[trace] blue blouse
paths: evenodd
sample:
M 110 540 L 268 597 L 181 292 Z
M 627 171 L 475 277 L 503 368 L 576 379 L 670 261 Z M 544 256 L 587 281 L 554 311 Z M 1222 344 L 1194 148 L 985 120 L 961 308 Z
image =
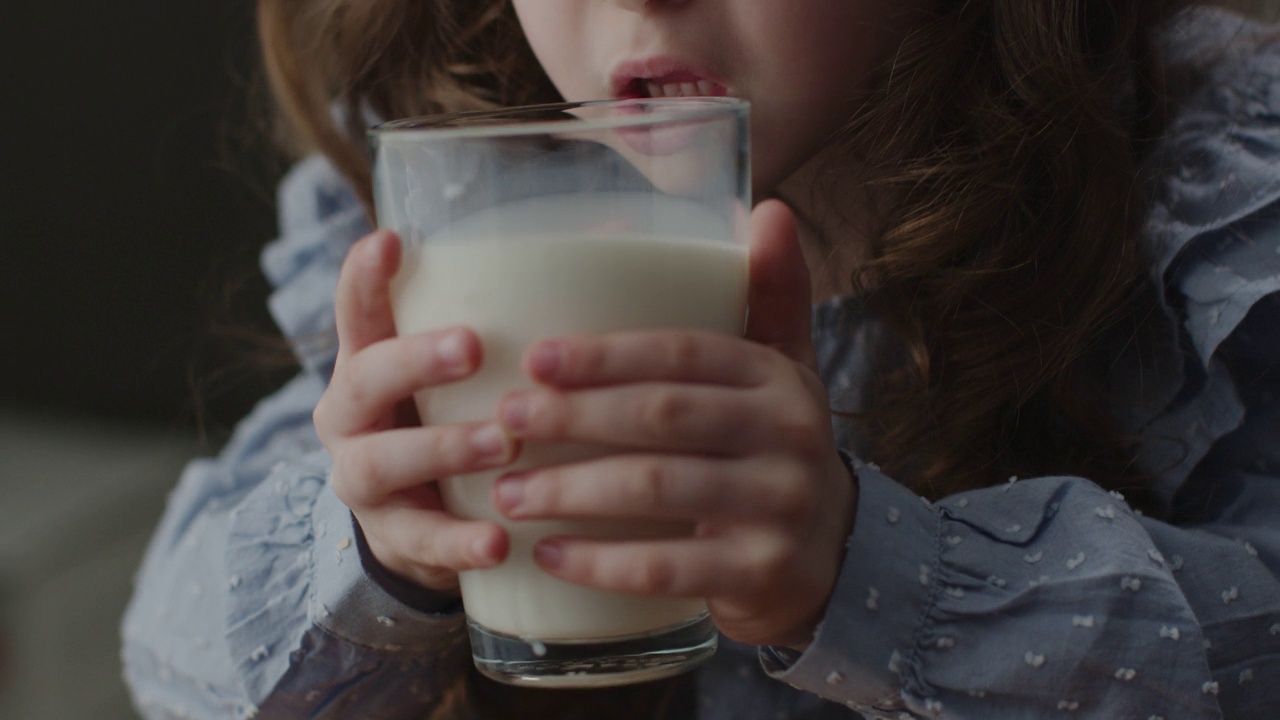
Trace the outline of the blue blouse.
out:
M 931 504 L 868 464 L 857 467 L 861 491 L 849 552 L 825 616 L 808 651 L 791 658 L 726 641 L 696 677 L 700 716 L 706 720 L 810 718 L 1136 718 L 1141 719 L 1280 718 L 1280 370 L 1280 46 L 1276 32 L 1222 11 L 1200 10 L 1183 16 L 1166 35 L 1169 56 L 1203 67 L 1208 81 L 1186 97 L 1151 162 L 1160 177 L 1148 227 L 1163 308 L 1172 322 L 1167 354 L 1118 361 L 1112 387 L 1131 428 L 1149 438 L 1141 462 L 1155 474 L 1162 518 L 1140 516 L 1119 497 L 1080 477 L 1040 477 L 962 493 Z M 420 718 L 470 660 L 460 614 L 426 614 L 397 600 L 366 571 L 358 553 L 352 519 L 327 482 L 330 465 L 309 418 L 333 368 L 333 294 L 341 260 L 353 241 L 370 230 L 357 200 L 327 161 L 313 157 L 291 171 L 280 191 L 282 237 L 263 252 L 263 269 L 276 288 L 269 307 L 303 362 L 303 373 L 252 411 L 219 457 L 195 461 L 183 473 L 149 548 L 123 626 L 125 672 L 138 706 L 146 718 Z M 834 397 L 855 390 L 875 335 L 852 298 L 816 306 L 814 336 L 825 381 Z

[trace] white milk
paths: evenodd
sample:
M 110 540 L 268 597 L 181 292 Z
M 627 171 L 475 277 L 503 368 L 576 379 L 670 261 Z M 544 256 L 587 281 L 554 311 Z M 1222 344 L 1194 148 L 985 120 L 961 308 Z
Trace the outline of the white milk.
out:
M 473 328 L 483 341 L 484 361 L 477 375 L 460 383 L 432 389 L 416 398 L 424 422 L 443 424 L 494 418 L 499 400 L 509 391 L 534 385 L 519 367 L 523 351 L 534 341 L 555 335 L 669 327 L 702 329 L 740 336 L 744 326 L 747 282 L 747 253 L 745 247 L 703 240 L 586 234 L 565 236 L 540 235 L 501 239 L 450 239 L 407 249 L 392 291 L 398 332 L 405 334 L 460 324 Z M 442 484 L 447 507 L 458 516 L 496 520 L 508 530 L 512 543 L 509 558 L 498 568 L 465 572 L 461 578 L 463 602 L 470 618 L 491 630 L 520 637 L 548 640 L 577 640 L 631 635 L 669 627 L 705 611 L 702 601 L 655 599 L 607 593 L 566 583 L 541 571 L 532 560 L 532 546 L 549 534 L 627 537 L 689 534 L 691 525 L 666 523 L 507 521 L 490 504 L 493 480 L 501 473 L 484 473 L 449 479 Z M 602 449 L 526 444 L 518 468 L 598 455 Z

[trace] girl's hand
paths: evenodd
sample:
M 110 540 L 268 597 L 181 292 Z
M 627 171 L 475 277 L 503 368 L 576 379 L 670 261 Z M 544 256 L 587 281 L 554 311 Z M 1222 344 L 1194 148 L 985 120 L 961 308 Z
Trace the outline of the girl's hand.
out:
M 456 590 L 458 570 L 493 566 L 505 558 L 509 545 L 505 532 L 496 523 L 463 521 L 444 512 L 435 479 L 492 468 L 510 461 L 515 446 L 495 422 L 422 428 L 410 396 L 418 390 L 457 381 L 472 375 L 481 361 L 481 344 L 474 333 L 461 327 L 397 338 L 391 311 L 389 283 L 400 263 L 400 242 L 393 233 L 379 231 L 359 240 L 345 260 L 338 283 L 335 305 L 339 350 L 332 380 L 313 413 L 317 432 L 333 458 L 333 487 L 340 500 L 350 508 L 363 531 L 371 553 L 384 567 L 401 578 L 435 590 Z
M 805 647 L 823 613 L 840 567 L 855 508 L 856 487 L 834 445 L 826 392 L 817 374 L 810 336 L 811 294 L 790 211 L 782 203 L 768 202 L 752 215 L 751 308 L 746 339 L 696 332 L 656 331 L 554 339 L 534 345 L 524 356 L 525 369 L 542 387 L 503 398 L 498 415 L 510 434 L 525 441 L 584 442 L 628 449 L 620 454 L 574 464 L 543 467 L 506 476 L 495 485 L 494 504 L 512 519 L 677 519 L 695 522 L 694 537 L 646 541 L 610 541 L 563 537 L 546 539 L 535 548 L 535 558 L 546 571 L 574 583 L 633 594 L 705 598 L 721 632 L 744 643 Z

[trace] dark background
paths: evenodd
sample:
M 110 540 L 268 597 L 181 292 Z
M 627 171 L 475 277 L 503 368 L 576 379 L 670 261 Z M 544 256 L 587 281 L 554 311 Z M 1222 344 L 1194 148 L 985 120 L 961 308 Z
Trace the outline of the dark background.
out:
M 257 252 L 274 234 L 273 188 L 282 165 L 264 132 L 265 102 L 253 31 L 253 3 L 240 0 L 154 0 L 122 2 L 7 0 L 0 11 L 0 139 L 0 239 L 4 249 L 0 275 L 5 331 L 4 406 L 36 411 L 223 430 L 283 377 L 252 356 L 253 343 L 227 341 L 230 334 L 274 333 L 263 304 L 267 288 L 257 269 Z
M 252 404 L 291 374 L 265 309 L 267 287 L 258 269 L 258 253 L 275 235 L 274 188 L 285 164 L 268 139 L 251 0 L 0 0 L 0 353 L 0 662 L 0 720 L 137 720 L 121 678 L 119 626 L 143 550 L 184 465 L 194 456 L 213 453 Z

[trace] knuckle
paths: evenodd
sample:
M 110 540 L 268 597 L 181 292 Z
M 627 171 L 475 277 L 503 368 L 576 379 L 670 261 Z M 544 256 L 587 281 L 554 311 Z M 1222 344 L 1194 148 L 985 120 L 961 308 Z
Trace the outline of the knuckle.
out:
M 769 432 L 782 447 L 803 458 L 811 459 L 819 457 L 830 442 L 827 437 L 830 432 L 810 413 L 793 410 L 780 413 Z
M 379 485 L 380 476 L 377 461 L 377 454 L 369 452 L 363 443 L 348 444 L 334 460 L 334 489 L 340 500 L 349 507 L 365 507 L 377 504 L 382 495 Z
M 363 408 L 370 402 L 369 395 L 369 389 L 363 379 L 363 374 L 359 372 L 359 360 L 353 359 L 350 364 L 340 373 L 335 372 L 335 378 L 331 386 L 340 389 L 345 395 L 350 406 L 354 408 Z
M 572 429 L 570 425 L 570 414 L 565 406 L 566 402 L 558 395 L 542 392 L 536 392 L 527 397 L 529 426 L 537 429 L 538 434 L 549 439 L 567 437 Z
M 452 567 L 440 557 L 439 544 L 439 534 L 428 520 L 420 526 L 410 537 L 403 542 L 404 548 L 412 562 L 424 568 L 433 568 Z
M 331 442 L 332 433 L 329 412 L 330 401 L 331 396 L 327 390 L 320 398 L 312 412 L 312 423 L 320 439 L 327 445 Z
M 691 374 L 699 365 L 701 358 L 701 347 L 692 335 L 680 333 L 671 336 L 666 345 L 667 362 L 671 369 L 679 376 L 685 376 Z
M 436 427 L 427 429 L 421 451 L 429 462 L 433 471 L 434 479 L 470 469 L 479 457 L 480 451 L 473 446 L 469 438 L 472 428 L 465 426 L 455 426 L 447 428 Z
M 637 471 L 629 480 L 624 489 L 625 499 L 629 506 L 643 510 L 661 507 L 669 496 L 670 474 L 663 463 L 655 459 L 644 462 L 638 467 Z
M 606 352 L 601 342 L 591 340 L 567 343 L 562 348 L 565 358 L 566 374 L 576 379 L 590 379 L 597 378 L 603 375 L 608 364 Z
M 414 523 L 411 529 L 405 530 L 396 538 L 396 550 L 406 562 L 427 573 L 437 573 L 441 570 L 454 571 L 463 568 L 466 554 L 460 547 L 459 539 L 442 530 L 440 525 L 427 516 Z
M 770 487 L 772 491 L 769 498 L 769 502 L 774 514 L 784 522 L 790 525 L 800 525 L 805 524 L 812 519 L 816 511 L 814 497 L 810 490 L 810 481 L 808 473 L 801 467 L 791 467 L 779 471 Z
M 820 398 L 827 402 L 828 399 L 828 390 L 824 383 L 819 375 L 809 369 L 798 366 L 792 365 L 792 367 L 799 379 L 799 384 L 809 393 L 816 398 Z
M 433 345 L 429 345 L 425 351 L 421 349 L 422 342 L 409 342 L 402 338 L 383 342 L 390 345 L 383 353 L 386 358 L 385 362 L 388 367 L 383 371 L 395 377 L 418 377 L 425 379 L 431 378 L 438 365 L 437 356 Z
M 636 590 L 643 594 L 662 595 L 671 593 L 675 587 L 676 573 L 673 562 L 665 556 L 654 554 L 639 563 L 635 574 Z
M 796 558 L 795 545 L 791 540 L 780 536 L 762 544 L 755 554 L 749 566 L 744 570 L 743 575 L 751 588 L 758 590 L 774 585 L 785 578 Z
M 646 402 L 639 415 L 640 431 L 651 440 L 660 440 L 679 432 L 679 428 L 684 425 L 693 408 L 687 397 L 675 391 L 669 390 L 662 390 L 657 392 Z
M 785 367 L 789 367 L 791 362 L 779 356 L 779 352 L 775 349 L 754 343 L 749 343 L 744 358 L 749 367 L 753 370 L 753 381 L 751 385 L 758 387 L 766 385 L 774 380 L 780 363 Z
M 382 566 L 393 572 L 407 574 L 411 572 L 414 564 L 411 558 L 405 555 L 400 548 L 393 542 L 388 541 L 386 529 L 382 524 L 377 513 L 361 513 L 357 515 L 357 520 L 364 534 L 366 543 L 370 552 Z
M 335 494 L 340 501 L 349 508 L 358 508 L 366 505 L 366 498 L 358 486 L 359 472 L 355 470 L 351 457 L 351 452 L 334 453 L 333 460 L 332 486 Z
M 418 449 L 431 463 L 432 467 L 439 468 L 443 471 L 463 466 L 475 451 L 471 446 L 468 436 L 470 428 L 464 425 L 444 426 L 428 426 L 423 427 L 422 435 Z
M 476 564 L 468 543 L 469 534 L 457 531 L 446 534 L 432 532 L 433 526 L 427 525 L 420 534 L 434 536 L 434 555 L 422 557 L 430 559 L 429 566 L 446 568 L 450 570 L 465 570 L 473 568 Z

